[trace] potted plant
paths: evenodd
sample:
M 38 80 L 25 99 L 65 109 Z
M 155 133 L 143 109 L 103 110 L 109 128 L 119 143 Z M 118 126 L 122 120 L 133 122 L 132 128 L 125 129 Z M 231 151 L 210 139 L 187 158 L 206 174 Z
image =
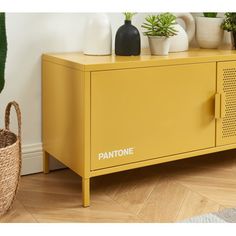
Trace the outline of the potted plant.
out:
M 168 55 L 170 46 L 170 42 L 169 38 L 176 35 L 178 31 L 174 27 L 176 23 L 176 18 L 173 14 L 169 13 L 162 13 L 158 15 L 150 15 L 145 18 L 146 22 L 143 23 L 141 27 L 145 29 L 144 35 L 148 37 L 150 49 L 152 55 Z
M 223 17 L 217 17 L 218 14 L 215 12 L 207 12 L 203 13 L 203 15 L 204 16 L 196 17 L 196 39 L 199 45 L 199 47 L 203 48 L 207 48 L 211 49 L 219 47 L 223 37 L 223 30 L 221 29 L 221 25 L 223 21 Z
M 6 106 L 5 117 L 5 129 L 0 129 L 0 216 L 4 214 L 9 210 L 13 203 L 15 198 L 18 187 L 20 177 L 21 165 L 21 116 L 19 107 L 16 102 L 11 102 Z M 0 12 L 0 92 L 3 90 L 5 82 L 5 68 L 7 53 L 7 40 L 5 20 L 5 14 Z M 12 105 L 16 110 L 18 122 L 18 136 L 9 130 L 10 118 L 10 112 Z
M 123 25 L 117 30 L 115 38 L 115 53 L 116 55 L 125 56 L 140 55 L 140 47 L 141 49 L 140 43 L 141 45 L 140 35 L 138 29 L 134 26 L 133 26 L 131 22 L 133 17 L 136 13 L 126 12 L 124 13 L 125 19 L 124 25 Z
M 225 30 L 229 32 L 231 32 L 232 36 L 232 40 L 234 49 L 236 49 L 236 13 L 232 13 L 228 12 L 229 13 L 225 13 L 225 18 L 221 26 L 223 30 Z

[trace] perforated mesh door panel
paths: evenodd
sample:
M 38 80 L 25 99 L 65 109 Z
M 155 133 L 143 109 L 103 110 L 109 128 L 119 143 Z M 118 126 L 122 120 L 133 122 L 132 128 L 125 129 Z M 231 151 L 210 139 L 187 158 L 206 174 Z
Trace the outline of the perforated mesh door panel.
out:
M 225 103 L 224 101 L 225 107 L 225 116 L 222 121 L 222 138 L 236 137 L 236 67 L 234 68 L 229 68 L 223 69 L 223 89 L 225 96 Z
M 219 62 L 217 66 L 217 92 L 221 94 L 221 106 L 222 114 L 224 114 L 222 118 L 217 120 L 217 132 L 216 130 L 217 135 L 216 144 L 219 145 L 223 145 L 236 143 L 236 64 L 235 60 L 230 62 Z

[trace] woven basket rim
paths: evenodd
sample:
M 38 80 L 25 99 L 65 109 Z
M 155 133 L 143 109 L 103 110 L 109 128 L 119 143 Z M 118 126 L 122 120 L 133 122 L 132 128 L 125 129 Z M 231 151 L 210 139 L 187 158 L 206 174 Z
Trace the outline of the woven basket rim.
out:
M 15 134 L 15 133 L 5 129 L 0 129 L 0 131 L 5 131 L 3 132 L 9 133 L 15 136 L 16 137 L 16 141 L 14 143 L 3 148 L 0 148 L 0 152 L 12 147 L 13 147 L 18 144 L 16 143 L 19 143 L 19 139 L 18 135 Z

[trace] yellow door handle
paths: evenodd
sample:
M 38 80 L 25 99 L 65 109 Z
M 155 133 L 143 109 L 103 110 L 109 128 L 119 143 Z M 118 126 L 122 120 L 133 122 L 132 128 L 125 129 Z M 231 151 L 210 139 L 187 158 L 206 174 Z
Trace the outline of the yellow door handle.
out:
M 225 94 L 223 93 L 219 94 L 221 93 L 216 93 L 215 96 L 215 118 L 218 119 L 223 118 L 225 115 Z
M 224 118 L 225 116 L 226 110 L 225 112 L 226 108 L 225 97 L 225 93 L 221 93 L 221 118 Z
M 215 96 L 215 117 L 216 119 L 220 119 L 221 117 L 221 95 L 218 93 L 216 93 Z

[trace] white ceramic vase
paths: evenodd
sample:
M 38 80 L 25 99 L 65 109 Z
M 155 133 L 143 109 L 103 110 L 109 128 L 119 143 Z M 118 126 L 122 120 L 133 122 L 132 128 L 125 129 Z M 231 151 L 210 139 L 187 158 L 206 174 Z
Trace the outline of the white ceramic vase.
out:
M 164 55 L 162 56 L 168 55 L 170 46 L 170 39 L 166 37 L 160 36 L 148 36 L 149 43 L 150 49 L 151 54 L 154 55 Z
M 221 25 L 223 21 L 223 18 L 219 18 L 201 17 L 196 17 L 196 39 L 199 45 L 199 47 L 204 48 L 212 49 L 217 48 L 219 47 L 222 41 L 223 37 L 223 30 L 221 29 Z
M 219 48 L 219 49 L 226 50 L 230 50 L 234 49 L 233 44 L 233 37 L 231 32 L 225 31 L 224 30 L 222 42 Z
M 88 21 L 85 30 L 84 50 L 84 54 L 89 55 L 110 55 L 112 52 L 112 34 L 111 25 L 109 19 L 107 15 L 102 13 L 95 13 Z
M 177 35 L 174 36 L 170 38 L 170 52 L 177 52 L 184 51 L 188 50 L 189 46 L 189 43 L 193 38 L 195 34 L 195 22 L 193 16 L 189 13 L 174 13 L 175 16 L 180 19 L 184 21 L 186 28 L 185 30 L 180 24 L 176 24 L 175 23 L 174 28 L 177 32 Z

